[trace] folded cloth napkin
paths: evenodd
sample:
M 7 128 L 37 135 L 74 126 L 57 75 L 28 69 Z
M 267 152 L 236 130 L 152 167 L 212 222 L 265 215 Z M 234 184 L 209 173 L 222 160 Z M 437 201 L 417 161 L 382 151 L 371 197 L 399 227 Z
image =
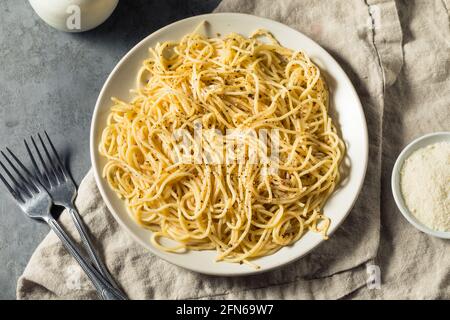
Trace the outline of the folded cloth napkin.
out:
M 450 299 L 450 241 L 429 236 L 417 230 L 404 219 L 398 210 L 392 196 L 390 182 L 392 169 L 397 156 L 408 143 L 424 134 L 439 131 L 450 131 L 450 0 L 434 1 L 406 1 L 398 1 L 398 9 L 403 32 L 403 66 L 395 83 L 385 89 L 385 105 L 383 119 L 383 152 L 381 198 L 381 241 L 376 263 L 381 268 L 382 280 L 381 290 L 360 290 L 349 298 L 416 299 Z
M 269 299 L 352 298 L 405 297 L 420 297 L 424 289 L 413 284 L 419 281 L 421 285 L 430 284 L 426 297 L 448 297 L 449 256 L 443 241 L 426 238 L 401 219 L 388 192 L 387 178 L 399 146 L 416 134 L 417 121 L 435 116 L 439 125 L 424 120 L 417 131 L 424 132 L 448 128 L 449 74 L 448 0 L 429 2 L 400 3 L 406 10 L 406 16 L 399 16 L 395 0 L 334 0 L 330 1 L 312 0 L 283 0 L 279 1 L 261 0 L 223 0 L 216 11 L 245 12 L 274 19 L 291 26 L 314 39 L 336 58 L 352 80 L 362 101 L 369 129 L 370 143 L 370 160 L 365 183 L 358 201 L 346 221 L 332 237 L 306 257 L 282 268 L 255 276 L 232 278 L 205 276 L 176 267 L 158 258 L 133 241 L 118 225 L 108 211 L 97 189 L 92 172 L 87 175 L 81 184 L 76 204 L 93 234 L 97 246 L 111 272 L 132 299 L 165 298 L 190 299 L 194 298 L 235 299 L 254 298 Z M 81 270 L 67 253 L 52 231 L 38 247 L 18 282 L 17 295 L 19 299 L 68 298 L 97 298 L 94 290 Z M 414 40 L 413 30 L 401 24 L 402 20 L 419 29 L 421 23 L 429 17 L 426 13 L 436 13 L 436 17 L 427 21 L 427 25 L 446 22 L 438 27 L 418 31 L 421 37 L 431 37 L 426 31 L 433 32 L 432 47 L 425 47 L 429 42 Z M 382 290 L 368 290 L 365 286 L 367 276 L 377 276 L 375 262 L 390 281 L 383 281 Z M 416 270 L 417 259 L 403 259 L 405 254 L 429 258 L 434 272 L 431 284 L 423 267 Z M 380 243 L 380 205 L 385 209 L 380 257 L 376 259 Z M 68 214 L 63 213 L 60 219 L 70 233 L 75 234 Z M 421 109 L 420 116 L 415 114 L 426 97 L 438 105 Z M 402 40 L 405 29 L 408 33 L 408 40 L 415 43 L 406 52 Z M 418 82 L 413 85 L 406 85 L 417 76 L 427 82 L 425 87 Z M 403 123 L 402 108 L 407 108 L 409 119 Z M 439 52 L 439 45 L 443 45 L 442 60 L 433 56 Z M 396 279 L 396 274 L 402 271 L 402 286 Z M 414 96 L 415 86 L 420 86 L 419 97 Z M 426 61 L 415 70 L 419 58 Z M 399 129 L 399 122 L 410 127 Z M 405 261 L 412 262 L 412 267 L 403 265 Z M 388 116 L 393 122 L 382 122 Z M 433 92 L 438 87 L 440 96 Z M 408 247 L 410 240 L 416 245 Z M 381 152 L 383 146 L 388 155 Z M 385 182 L 381 189 L 381 177 Z M 386 156 L 387 164 L 381 162 Z M 388 94 L 391 101 L 386 101 Z

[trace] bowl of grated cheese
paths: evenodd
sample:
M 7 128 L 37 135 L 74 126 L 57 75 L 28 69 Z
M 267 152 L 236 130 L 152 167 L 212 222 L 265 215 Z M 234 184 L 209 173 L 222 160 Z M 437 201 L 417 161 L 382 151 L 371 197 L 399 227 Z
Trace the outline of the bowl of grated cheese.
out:
M 400 211 L 409 222 L 420 231 L 439 238 L 450 239 L 450 132 L 438 132 L 423 136 L 415 140 L 405 147 L 398 157 L 393 169 L 391 182 L 394 199 Z

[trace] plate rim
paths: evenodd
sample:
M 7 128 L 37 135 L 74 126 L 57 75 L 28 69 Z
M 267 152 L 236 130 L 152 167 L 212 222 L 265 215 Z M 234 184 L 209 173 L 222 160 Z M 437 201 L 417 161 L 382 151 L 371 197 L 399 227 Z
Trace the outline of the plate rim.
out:
M 287 28 L 312 42 L 325 55 L 334 63 L 334 67 L 338 68 L 350 85 L 348 90 L 351 90 L 360 113 L 363 130 L 363 141 L 365 149 L 363 155 L 363 173 L 356 189 L 357 190 L 347 211 L 328 234 L 331 237 L 347 218 L 354 206 L 361 192 L 367 174 L 369 151 L 369 137 L 367 123 L 363 106 L 354 85 L 345 71 L 332 55 L 319 44 L 308 36 L 297 30 L 280 22 L 271 19 L 243 13 L 211 13 L 198 15 L 189 17 L 175 21 L 153 32 L 135 44 L 117 63 L 107 77 L 98 95 L 92 115 L 90 129 L 89 142 L 90 156 L 92 168 L 96 184 L 98 188 L 102 198 L 113 217 L 132 239 L 154 254 L 159 258 L 169 263 L 190 271 L 198 273 L 216 276 L 225 276 L 232 277 L 264 273 L 281 267 L 296 261 L 310 253 L 325 241 L 322 239 L 303 253 L 289 260 L 268 267 L 257 269 L 240 269 L 239 272 L 228 272 L 202 271 L 196 270 L 167 259 L 156 249 L 152 248 L 148 243 L 136 235 L 122 220 L 106 194 L 100 182 L 102 178 L 101 171 L 95 157 L 95 153 L 99 150 L 94 143 L 95 137 L 95 129 L 98 123 L 97 119 L 102 98 L 110 82 L 117 71 L 125 61 L 146 42 L 164 32 L 177 25 L 190 20 L 206 19 L 216 16 L 231 16 L 243 18 L 247 17 L 261 20 L 267 23 L 278 25 L 278 27 Z

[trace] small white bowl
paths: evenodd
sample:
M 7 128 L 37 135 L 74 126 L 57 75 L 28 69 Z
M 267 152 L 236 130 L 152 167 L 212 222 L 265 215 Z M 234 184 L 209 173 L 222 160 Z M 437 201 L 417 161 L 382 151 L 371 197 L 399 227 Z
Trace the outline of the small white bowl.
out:
M 450 239 L 450 232 L 438 231 L 431 229 L 423 224 L 414 217 L 408 209 L 404 201 L 401 190 L 400 179 L 401 179 L 400 174 L 402 168 L 405 160 L 414 152 L 426 146 L 441 142 L 450 142 L 450 132 L 438 132 L 425 135 L 413 141 L 405 147 L 396 160 L 393 170 L 391 180 L 392 192 L 398 208 L 405 218 L 416 228 L 423 232 L 433 236 L 445 239 Z
M 117 6 L 119 0 L 29 0 L 30 4 L 40 18 L 49 25 L 61 31 L 70 32 L 82 32 L 90 30 L 98 26 L 108 19 Z

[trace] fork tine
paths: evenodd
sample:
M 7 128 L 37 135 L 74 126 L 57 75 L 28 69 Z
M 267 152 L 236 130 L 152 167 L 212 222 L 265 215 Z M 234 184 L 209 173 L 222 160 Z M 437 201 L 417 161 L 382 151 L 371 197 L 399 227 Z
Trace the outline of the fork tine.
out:
M 15 187 L 28 196 L 31 196 L 31 193 L 29 191 L 24 189 L 17 181 L 11 173 L 2 162 L 3 161 L 0 161 L 0 165 L 3 169 L 4 171 L 10 179 Z M 0 174 L 0 178 L 3 182 L 9 191 L 13 196 L 14 198 L 18 199 L 23 200 L 21 196 L 20 198 L 19 195 L 15 189 L 10 185 L 4 177 Z
M 4 184 L 7 189 L 14 198 L 19 201 L 23 202 L 23 200 L 12 187 L 0 172 L 0 179 Z M 2 167 L 4 167 L 3 165 L 2 163 Z
M 42 148 L 43 148 L 47 158 L 49 162 L 50 167 L 52 171 L 58 182 L 58 179 L 61 183 L 62 182 L 61 178 L 61 173 L 58 169 L 54 164 L 54 158 L 53 160 L 40 134 L 38 132 L 38 137 L 41 143 Z
M 0 159 L 0 165 L 3 169 L 4 171 L 10 179 L 15 186 L 17 187 L 21 187 L 21 186 L 17 181 L 15 178 L 3 163 Z
M 41 183 L 37 180 L 35 178 L 29 171 L 15 155 L 9 148 L 6 148 L 6 149 L 15 161 L 21 168 L 25 173 L 27 175 L 28 179 L 23 176 L 20 172 L 14 165 L 11 160 L 7 157 L 5 153 L 1 152 L 2 154 L 8 162 L 9 164 L 17 174 L 22 181 L 27 187 L 27 189 L 31 191 L 30 188 L 35 192 L 39 192 L 39 189 L 37 185 L 36 187 L 36 183 L 40 184 Z
M 49 176 L 50 174 L 48 169 L 42 156 L 40 151 L 37 147 L 37 146 L 33 137 L 31 137 L 31 139 L 32 143 L 40 161 L 43 168 L 43 172 L 40 171 L 36 161 L 30 149 L 26 140 L 24 140 L 25 145 L 28 152 L 31 158 L 33 165 L 38 173 L 39 173 L 44 183 L 46 183 L 50 187 L 52 183 Z
M 34 167 L 39 178 L 42 178 L 42 175 L 40 170 L 39 167 L 38 167 L 33 154 L 32 154 L 30 149 L 26 140 L 24 138 L 24 144 L 28 154 L 29 155 L 32 162 L 33 167 Z
M 44 132 L 44 133 L 47 139 L 55 157 L 62 172 L 66 179 L 68 179 L 70 176 L 60 157 L 55 148 L 49 136 L 46 131 L 45 129 Z
M 28 196 L 32 196 L 32 193 L 28 187 L 28 182 L 20 172 L 14 165 L 8 157 L 3 151 L 0 151 L 2 155 L 6 160 L 10 166 L 18 176 L 22 183 L 19 183 L 14 177 L 11 173 L 1 161 L 0 160 L 0 164 L 5 172 L 15 185 L 15 187 L 21 191 Z
M 25 194 L 30 197 L 31 197 L 31 193 L 26 186 L 22 186 L 16 179 L 8 169 L 3 163 L 4 162 L 0 161 L 0 165 L 6 173 L 16 189 L 19 189 L 19 191 Z M 5 156 L 4 153 L 3 156 Z

